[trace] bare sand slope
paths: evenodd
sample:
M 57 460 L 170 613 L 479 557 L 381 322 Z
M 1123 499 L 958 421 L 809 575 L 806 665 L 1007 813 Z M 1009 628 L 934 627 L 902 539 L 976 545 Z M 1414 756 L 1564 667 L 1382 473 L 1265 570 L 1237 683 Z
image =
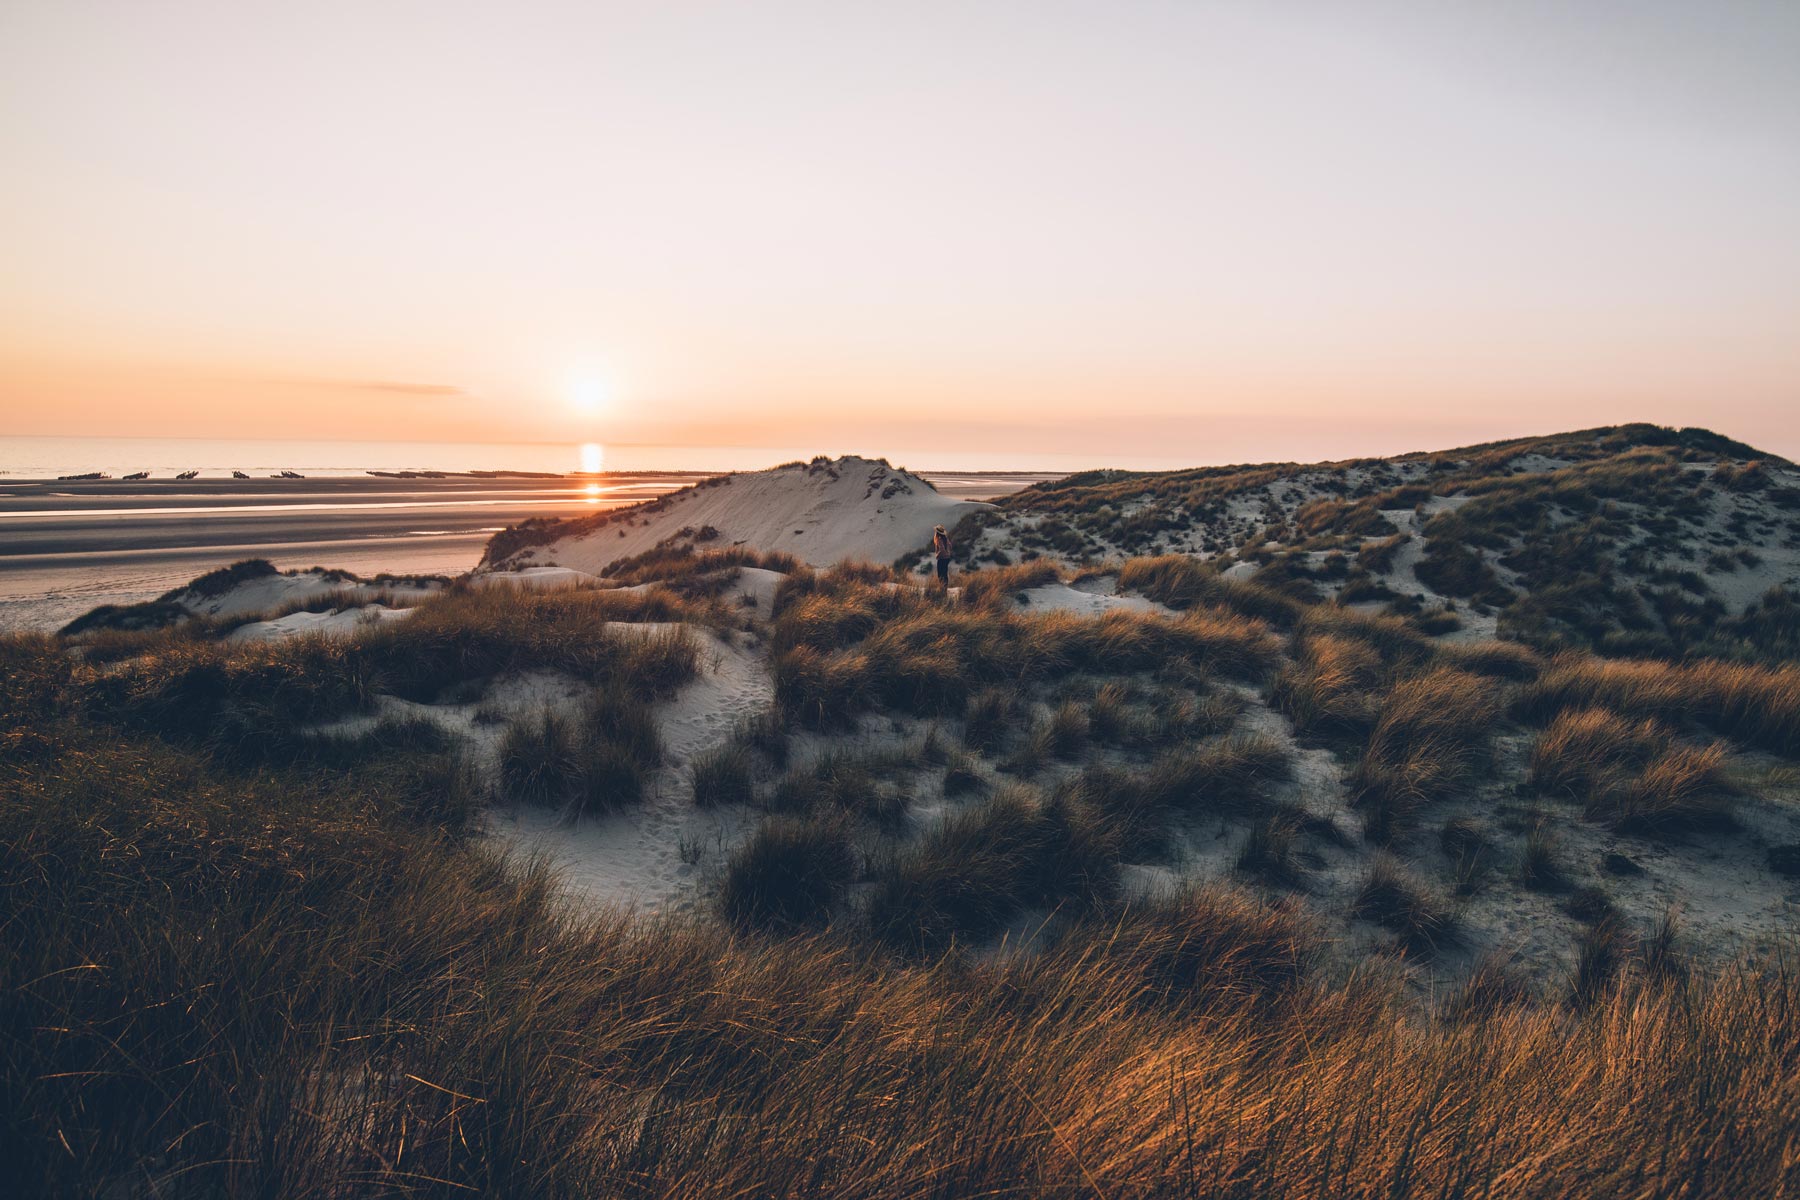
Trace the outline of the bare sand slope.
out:
M 716 477 L 631 509 L 506 531 L 493 540 L 484 570 L 513 570 L 552 565 L 598 574 L 610 563 L 666 544 L 689 542 L 709 548 L 736 546 L 788 552 L 817 567 L 849 559 L 886 563 L 928 544 L 935 524 L 952 527 L 967 513 L 992 507 L 982 502 L 946 498 L 922 478 L 881 461 L 848 456 Z

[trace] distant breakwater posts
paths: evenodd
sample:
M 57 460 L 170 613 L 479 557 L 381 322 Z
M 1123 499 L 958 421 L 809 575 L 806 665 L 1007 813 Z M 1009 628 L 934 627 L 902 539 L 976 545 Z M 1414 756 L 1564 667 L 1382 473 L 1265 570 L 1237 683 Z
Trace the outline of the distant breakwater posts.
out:
M 384 479 L 403 480 L 589 480 L 602 477 L 666 477 L 699 479 L 718 473 L 699 471 L 638 470 L 558 472 L 498 469 L 479 469 L 459 471 L 428 469 L 366 469 L 350 473 Z M 56 482 L 134 482 L 155 481 L 153 474 L 148 470 L 117 476 L 101 470 L 55 476 Z M 308 478 L 304 473 L 285 469 L 268 474 L 269 479 L 300 480 Z M 201 473 L 197 468 L 171 475 L 173 482 L 198 479 Z M 229 478 L 248 481 L 254 477 L 245 471 L 233 469 Z
M 56 477 L 58 482 L 93 482 L 114 480 L 107 472 L 94 471 L 82 473 L 60 475 Z M 150 471 L 138 471 L 119 477 L 118 482 L 137 482 L 152 480 Z M 176 481 L 187 481 L 197 479 L 201 474 L 197 468 L 173 474 L 172 479 Z M 269 474 L 269 478 L 284 479 L 305 479 L 306 475 L 288 470 Z M 243 471 L 233 470 L 230 477 L 240 480 L 247 480 L 252 477 Z

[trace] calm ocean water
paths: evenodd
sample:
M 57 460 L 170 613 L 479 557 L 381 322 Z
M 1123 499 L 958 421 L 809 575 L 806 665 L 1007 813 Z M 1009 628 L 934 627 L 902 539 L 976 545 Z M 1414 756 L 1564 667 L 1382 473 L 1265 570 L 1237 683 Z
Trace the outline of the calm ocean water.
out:
M 117 477 L 144 470 L 164 479 L 181 471 L 198 470 L 203 477 L 228 477 L 236 469 L 258 478 L 287 469 L 311 476 L 357 475 L 369 470 L 656 471 L 709 471 L 754 470 L 820 453 L 883 454 L 898 465 L 924 471 L 1040 471 L 1064 473 L 1099 465 L 1138 466 L 1117 456 L 1104 465 L 1065 454 L 1006 455 L 987 451 L 969 452 L 843 447 L 745 447 L 682 445 L 313 441 L 238 439 L 57 437 L 0 437 L 0 479 L 40 479 L 98 471 Z

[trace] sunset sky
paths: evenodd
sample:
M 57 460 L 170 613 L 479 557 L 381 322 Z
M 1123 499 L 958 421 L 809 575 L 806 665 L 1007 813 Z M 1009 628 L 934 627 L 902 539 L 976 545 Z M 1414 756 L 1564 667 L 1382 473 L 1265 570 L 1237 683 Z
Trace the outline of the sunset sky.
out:
M 1390 452 L 1634 419 L 1707 426 L 1796 458 L 1800 446 L 1800 3 L 1397 3 L 550 3 L 0 0 L 0 433 L 699 443 L 889 452 L 899 446 L 1209 462 Z

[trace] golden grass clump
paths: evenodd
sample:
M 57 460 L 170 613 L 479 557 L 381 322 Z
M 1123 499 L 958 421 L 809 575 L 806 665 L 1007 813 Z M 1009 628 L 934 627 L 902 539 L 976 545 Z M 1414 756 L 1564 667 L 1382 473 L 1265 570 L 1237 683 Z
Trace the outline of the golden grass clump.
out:
M 1271 704 L 1288 716 L 1297 734 L 1317 736 L 1361 735 L 1373 727 L 1376 719 L 1378 694 L 1386 675 L 1386 666 L 1378 652 L 1366 642 L 1324 634 L 1303 636 L 1296 660 L 1277 675 L 1271 691 Z
M 1191 556 L 1170 554 L 1155 557 L 1130 559 L 1120 567 L 1117 586 L 1120 590 L 1136 592 L 1172 608 L 1182 609 L 1189 608 L 1211 597 L 1215 593 L 1218 571 Z
M 1583 802 L 1587 816 L 1623 831 L 1663 831 L 1723 824 L 1729 821 L 1732 790 L 1724 774 L 1724 748 L 1716 744 L 1700 746 L 1679 742 L 1668 727 L 1651 717 L 1633 721 L 1603 709 L 1569 709 L 1558 713 L 1532 749 L 1528 779 L 1539 790 Z
M 1124 984 L 1133 1008 L 1180 1011 L 1265 1002 L 1294 992 L 1306 979 L 1322 953 L 1320 935 L 1296 903 L 1266 903 L 1247 890 L 1214 883 L 1185 886 L 1142 902 L 1097 911 L 1064 931 L 1047 951 L 1039 967 L 1049 977 L 1080 977 L 1092 973 Z
M 1378 841 L 1388 841 L 1409 829 L 1417 811 L 1458 787 L 1474 768 L 1501 708 L 1490 681 L 1451 668 L 1437 667 L 1397 682 L 1380 703 L 1380 714 L 1361 758 L 1349 777 L 1352 802 L 1365 810 L 1368 832 Z
M 1619 772 L 1641 768 L 1672 738 L 1672 731 L 1653 718 L 1631 721 L 1603 708 L 1569 709 L 1558 714 L 1535 743 L 1530 758 L 1528 780 L 1537 790 L 1582 800 Z
M 445 687 L 472 679 L 531 669 L 556 669 L 596 684 L 620 680 L 642 695 L 663 695 L 694 674 L 698 650 L 682 629 L 647 634 L 621 630 L 614 623 L 677 622 L 693 614 L 692 608 L 668 592 L 626 593 L 585 589 L 543 592 L 506 588 L 454 590 L 419 606 L 408 621 L 385 624 L 355 640 L 358 651 L 380 671 L 385 685 L 406 698 L 430 700 Z
M 1539 678 L 1525 688 L 1517 707 L 1523 717 L 1543 721 L 1568 708 L 1603 707 L 1626 716 L 1655 718 L 1677 725 L 1694 720 L 1742 743 L 1792 757 L 1800 753 L 1800 666 L 1767 667 L 1713 660 L 1698 660 L 1682 664 L 1651 660 L 1609 660 L 1569 653 L 1558 655 Z
M 1015 597 L 1018 592 L 1060 581 L 1063 573 L 1054 562 L 1048 559 L 1037 559 L 1005 566 L 988 568 L 963 574 L 960 583 L 960 599 L 963 604 L 983 606 L 1013 607 L 1017 604 Z
M 1118 589 L 1135 592 L 1175 609 L 1188 609 L 1201 604 L 1216 605 L 1281 627 L 1293 624 L 1306 608 L 1301 603 L 1273 589 L 1250 582 L 1223 578 L 1216 567 L 1185 555 L 1171 554 L 1153 557 L 1129 559 L 1119 567 Z
M 1545 658 L 1529 647 L 1517 642 L 1491 640 L 1471 643 L 1440 643 L 1436 648 L 1437 659 L 1442 663 L 1473 674 L 1511 680 L 1528 681 L 1537 678 L 1546 665 Z
M 1637 775 L 1592 797 L 1587 814 L 1623 831 L 1662 831 L 1729 825 L 1733 792 L 1724 775 L 1724 748 L 1716 744 L 1707 746 L 1675 745 L 1654 757 Z
M 1441 644 L 1402 618 L 1361 612 L 1330 605 L 1316 605 L 1308 608 L 1297 626 L 1302 637 L 1328 635 L 1339 639 L 1360 641 L 1376 651 L 1384 662 L 1397 666 L 1424 664 L 1440 652 Z

